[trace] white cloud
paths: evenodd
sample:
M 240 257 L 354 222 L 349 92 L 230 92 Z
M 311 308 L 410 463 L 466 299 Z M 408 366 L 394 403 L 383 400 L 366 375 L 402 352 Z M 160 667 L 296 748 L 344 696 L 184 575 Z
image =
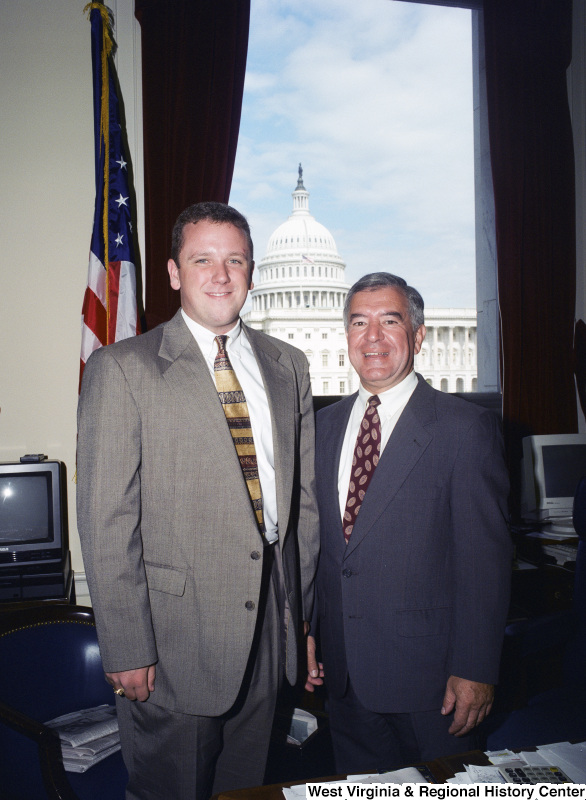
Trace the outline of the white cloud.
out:
M 291 211 L 290 195 L 296 185 L 298 161 L 303 162 L 305 187 L 310 191 L 310 210 L 330 230 L 347 265 L 347 278 L 350 283 L 366 271 L 383 268 L 402 272 L 420 288 L 428 305 L 474 305 L 474 259 L 471 32 L 469 11 L 386 0 L 253 0 L 248 66 L 243 113 L 231 202 L 249 216 L 259 261 L 272 231 Z

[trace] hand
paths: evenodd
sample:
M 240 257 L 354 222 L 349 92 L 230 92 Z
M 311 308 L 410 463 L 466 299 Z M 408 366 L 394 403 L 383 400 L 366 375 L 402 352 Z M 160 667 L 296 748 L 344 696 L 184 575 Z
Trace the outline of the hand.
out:
M 494 687 L 490 684 L 481 683 L 460 678 L 451 675 L 447 682 L 441 714 L 447 715 L 454 711 L 453 720 L 448 732 L 458 737 L 467 734 L 489 714 L 494 700 Z
M 319 664 L 316 659 L 316 645 L 315 638 L 309 634 L 307 637 L 307 662 L 308 674 L 305 685 L 305 689 L 310 692 L 314 692 L 315 686 L 323 685 L 324 672 L 323 665 L 320 661 Z
M 155 685 L 155 664 L 146 667 L 130 670 L 118 672 L 105 673 L 107 682 L 113 687 L 114 691 L 121 689 L 124 691 L 124 696 L 131 700 L 138 700 L 142 702 L 147 700 L 150 693 L 154 691 Z

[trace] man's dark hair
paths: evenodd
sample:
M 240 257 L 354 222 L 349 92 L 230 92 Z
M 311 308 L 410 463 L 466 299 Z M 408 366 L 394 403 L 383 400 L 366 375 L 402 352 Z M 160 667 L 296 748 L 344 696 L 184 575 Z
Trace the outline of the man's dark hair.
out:
M 183 246 L 185 226 L 205 220 L 215 223 L 227 223 L 233 225 L 245 234 L 249 251 L 249 265 L 253 260 L 253 245 L 249 225 L 245 217 L 233 207 L 223 203 L 211 201 L 206 201 L 195 204 L 185 209 L 178 217 L 172 230 L 171 245 L 171 258 L 179 268 L 179 255 Z
M 387 287 L 395 288 L 404 295 L 408 303 L 408 311 L 414 333 L 424 322 L 424 302 L 419 292 L 414 288 L 408 285 L 404 279 L 390 273 L 380 272 L 365 275 L 351 287 L 345 299 L 343 315 L 345 329 L 348 330 L 349 320 L 349 310 L 352 297 L 360 291 L 370 291 Z

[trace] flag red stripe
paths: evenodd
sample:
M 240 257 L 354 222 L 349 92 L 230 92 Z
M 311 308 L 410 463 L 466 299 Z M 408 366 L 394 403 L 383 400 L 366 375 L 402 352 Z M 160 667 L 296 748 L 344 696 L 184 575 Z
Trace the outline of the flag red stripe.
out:
M 116 333 L 118 310 L 119 287 L 120 277 L 120 261 L 109 262 L 109 266 L 109 318 L 108 343 L 112 343 L 116 341 Z
M 106 332 L 107 330 L 107 317 L 106 310 L 97 296 L 88 286 L 85 293 L 82 311 L 84 322 L 104 346 L 107 342 Z

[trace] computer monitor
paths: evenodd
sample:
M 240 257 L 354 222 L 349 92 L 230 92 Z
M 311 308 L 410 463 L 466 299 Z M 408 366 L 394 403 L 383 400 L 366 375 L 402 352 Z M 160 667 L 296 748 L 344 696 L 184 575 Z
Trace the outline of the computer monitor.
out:
M 586 434 L 555 434 L 531 436 L 523 439 L 523 468 L 522 515 L 528 521 L 539 521 L 544 524 L 543 529 L 552 532 L 574 534 L 572 519 L 573 501 L 576 489 L 581 478 L 586 477 Z

